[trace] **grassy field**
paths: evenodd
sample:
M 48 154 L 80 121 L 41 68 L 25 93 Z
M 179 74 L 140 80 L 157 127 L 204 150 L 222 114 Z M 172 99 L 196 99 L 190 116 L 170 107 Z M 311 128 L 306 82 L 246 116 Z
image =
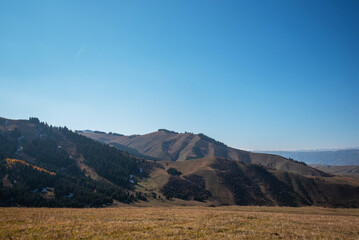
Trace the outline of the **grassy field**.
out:
M 57 209 L 35 208 L 0 208 L 0 239 L 359 239 L 359 209 L 336 209 L 311 207 L 299 208 L 275 207 L 218 207 L 214 208 L 204 207 L 168 207 L 150 208 L 126 207 L 124 208 L 87 209 Z

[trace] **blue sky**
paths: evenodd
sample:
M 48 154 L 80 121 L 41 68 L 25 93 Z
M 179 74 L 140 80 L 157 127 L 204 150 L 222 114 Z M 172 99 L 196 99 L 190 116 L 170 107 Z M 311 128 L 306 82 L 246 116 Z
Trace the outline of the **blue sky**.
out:
M 71 129 L 90 129 L 116 132 L 125 134 L 146 133 L 162 128 L 183 132 L 202 132 L 231 146 L 244 149 L 279 150 L 286 149 L 359 147 L 359 1 L 302 1 L 273 0 L 269 1 L 92 1 L 22 1 L 0 0 L 0 116 L 15 119 L 37 116 L 41 120 L 57 126 L 67 126 Z

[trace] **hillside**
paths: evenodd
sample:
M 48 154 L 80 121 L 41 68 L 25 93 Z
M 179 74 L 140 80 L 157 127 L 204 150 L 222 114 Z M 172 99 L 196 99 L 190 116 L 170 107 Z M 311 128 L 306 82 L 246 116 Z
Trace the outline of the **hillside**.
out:
M 111 139 L 110 146 L 73 132 L 65 127 L 54 127 L 35 118 L 27 120 L 12 120 L 0 118 L 0 206 L 81 207 L 128 206 L 176 206 L 181 205 L 192 206 L 251 205 L 282 206 L 305 206 L 309 205 L 339 207 L 359 207 L 359 186 L 358 179 L 347 177 L 338 177 L 330 175 L 297 162 L 273 155 L 252 153 L 234 149 L 201 134 L 179 134 L 165 130 L 145 135 L 149 150 L 141 153 L 142 149 L 135 150 L 129 147 L 123 147 L 143 157 L 158 150 L 157 143 L 164 147 L 157 153 L 169 157 L 164 161 L 148 160 L 131 155 L 114 147 L 116 138 L 126 137 L 127 141 L 133 140 L 142 136 L 125 137 L 118 134 L 108 134 L 98 131 L 85 133 L 98 135 L 104 141 Z M 227 156 L 203 156 L 213 154 Z
M 112 204 L 114 200 L 129 203 L 143 198 L 141 193 L 133 191 L 135 182 L 142 177 L 146 176 L 146 166 L 145 161 L 131 156 L 121 151 L 72 132 L 66 128 L 54 127 L 39 121 L 36 117 L 28 120 L 13 120 L 0 118 L 0 206 L 15 206 L 84 207 L 88 206 L 97 207 Z
M 311 150 L 305 151 L 268 151 L 264 153 L 266 153 L 279 155 L 284 157 L 293 159 L 295 160 L 304 162 L 308 164 L 314 164 L 339 166 L 348 165 L 359 165 L 359 149 L 344 149 L 346 150 L 341 150 L 321 151 L 317 150 L 309 151 Z
M 137 188 L 139 190 L 155 196 L 163 194 L 167 199 L 162 199 L 160 203 L 155 203 L 145 204 L 146 206 L 157 205 L 170 205 L 171 201 L 175 204 L 185 204 L 177 199 L 189 201 L 197 200 L 205 206 L 212 205 L 252 205 L 285 206 L 303 206 L 310 205 L 340 207 L 348 206 L 353 207 L 359 207 L 359 183 L 358 179 L 352 182 L 334 177 L 306 177 L 291 173 L 275 170 L 269 170 L 256 164 L 245 164 L 238 161 L 225 159 L 218 157 L 207 157 L 207 158 L 187 160 L 188 161 L 168 161 L 160 162 L 158 167 L 152 171 L 149 178 L 144 179 L 138 183 Z M 182 173 L 179 175 L 172 175 L 167 172 L 171 167 Z M 149 199 L 151 203 L 154 199 Z
M 322 176 L 329 175 L 316 169 L 312 168 L 301 162 L 298 162 L 276 155 L 256 153 L 235 149 L 213 139 L 203 134 L 183 133 L 178 133 L 164 129 L 160 129 L 159 131 L 143 135 L 137 135 L 125 136 L 118 134 L 108 134 L 101 132 L 79 132 L 82 134 L 95 140 L 112 145 L 120 149 L 141 157 L 146 157 L 158 160 L 173 161 L 184 161 L 212 156 L 216 156 L 239 161 L 248 164 L 252 163 L 283 171 L 291 172 L 303 175 Z

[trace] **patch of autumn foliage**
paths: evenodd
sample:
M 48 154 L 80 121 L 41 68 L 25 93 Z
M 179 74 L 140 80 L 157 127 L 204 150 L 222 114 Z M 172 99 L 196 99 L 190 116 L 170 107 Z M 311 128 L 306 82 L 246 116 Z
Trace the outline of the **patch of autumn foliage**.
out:
M 52 172 L 42 168 L 28 163 L 22 160 L 16 159 L 12 159 L 8 158 L 6 159 L 7 165 L 7 167 L 12 168 L 17 166 L 15 165 L 24 165 L 30 167 L 31 167 L 35 170 L 46 173 L 52 175 L 56 175 L 56 173 Z

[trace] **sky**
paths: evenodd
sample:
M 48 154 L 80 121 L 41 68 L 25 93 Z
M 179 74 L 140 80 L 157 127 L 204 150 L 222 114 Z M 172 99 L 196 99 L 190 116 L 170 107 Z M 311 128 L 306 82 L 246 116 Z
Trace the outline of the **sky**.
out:
M 161 128 L 182 132 L 203 133 L 233 147 L 250 150 L 272 150 L 338 148 L 359 147 L 359 0 L 333 1 L 329 0 L 213 1 L 184 0 L 150 1 L 115 1 L 67 0 L 23 1 L 0 0 L 0 116 L 12 119 L 25 119 L 35 117 L 54 126 L 66 126 L 71 129 L 87 129 L 116 132 L 128 135 L 149 133 Z

